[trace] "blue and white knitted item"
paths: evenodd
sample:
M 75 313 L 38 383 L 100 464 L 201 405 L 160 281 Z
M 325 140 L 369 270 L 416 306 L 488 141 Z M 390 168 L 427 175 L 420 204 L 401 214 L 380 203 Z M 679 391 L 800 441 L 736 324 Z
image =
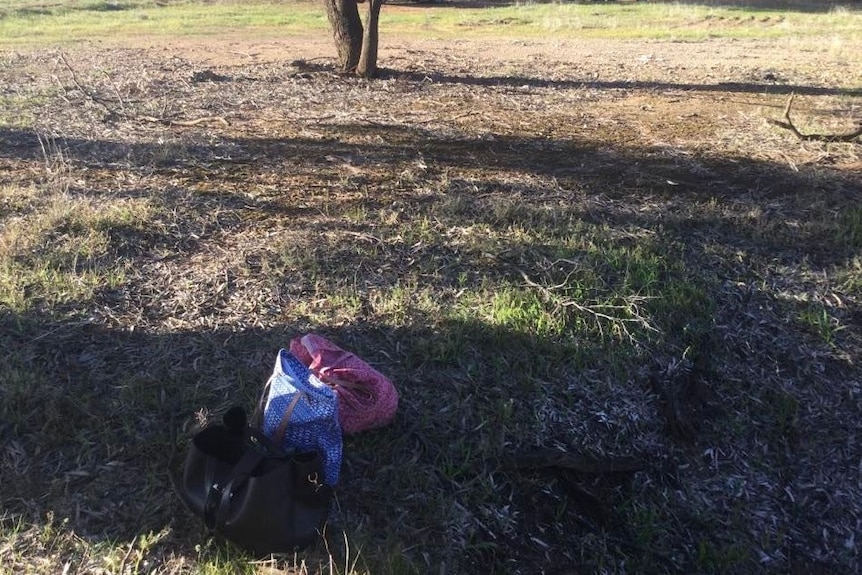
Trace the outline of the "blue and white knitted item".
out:
M 324 483 L 333 487 L 338 482 L 342 457 L 342 435 L 337 412 L 337 398 L 333 390 L 315 376 L 287 350 L 281 349 L 276 362 L 263 415 L 263 432 L 272 438 L 278 429 L 284 414 L 298 392 L 303 394 L 294 407 L 289 420 L 282 445 L 285 449 L 301 451 L 317 451 L 324 461 Z

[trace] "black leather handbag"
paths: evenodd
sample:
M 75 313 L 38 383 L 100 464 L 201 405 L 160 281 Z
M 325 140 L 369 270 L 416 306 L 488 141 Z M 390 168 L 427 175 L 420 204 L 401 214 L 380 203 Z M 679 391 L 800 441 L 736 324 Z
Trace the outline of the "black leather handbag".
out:
M 202 518 L 207 528 L 259 556 L 275 553 L 287 553 L 312 544 L 317 538 L 327 517 L 333 490 L 323 483 L 323 462 L 318 453 L 287 453 L 275 442 L 247 424 L 245 412 L 240 408 L 233 408 L 224 415 L 223 423 L 207 426 L 192 438 L 186 460 L 182 479 L 178 488 L 181 497 L 193 513 Z

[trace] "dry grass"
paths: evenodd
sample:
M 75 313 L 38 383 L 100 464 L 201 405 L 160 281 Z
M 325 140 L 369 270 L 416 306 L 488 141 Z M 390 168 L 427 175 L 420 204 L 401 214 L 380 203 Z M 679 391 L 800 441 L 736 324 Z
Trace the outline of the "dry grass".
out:
M 0 76 L 32 119 L 0 126 L 0 345 L 5 353 L 0 388 L 2 502 L 1 571 L 43 573 L 544 572 L 856 572 L 860 565 L 860 324 L 862 159 L 858 143 L 797 142 L 764 120 L 779 117 L 789 90 L 732 67 L 733 81 L 648 77 L 661 71 L 645 60 L 641 79 L 615 79 L 606 63 L 575 63 L 548 55 L 494 76 L 487 65 L 431 50 L 403 54 L 398 72 L 374 83 L 339 77 L 318 62 L 239 63 L 207 66 L 162 51 L 86 49 L 65 54 L 49 51 L 3 55 Z M 286 561 L 258 563 L 206 535 L 172 495 L 166 471 L 201 409 L 217 412 L 236 402 L 251 405 L 280 345 L 312 329 L 359 353 L 393 378 L 403 397 L 393 426 L 346 440 L 344 475 L 325 548 Z M 803 64 L 778 71 L 803 90 L 794 116 L 834 128 L 859 112 L 860 94 L 817 79 Z

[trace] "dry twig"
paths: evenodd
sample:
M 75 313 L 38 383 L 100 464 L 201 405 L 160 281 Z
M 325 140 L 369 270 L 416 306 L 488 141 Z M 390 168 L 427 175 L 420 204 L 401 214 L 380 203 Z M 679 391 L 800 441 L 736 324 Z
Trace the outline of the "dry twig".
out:
M 134 116 L 133 119 L 137 119 L 141 121 L 153 123 L 158 123 L 169 126 L 180 126 L 189 127 L 198 125 L 204 123 L 212 123 L 214 122 L 222 124 L 224 126 L 230 126 L 229 122 L 224 118 L 220 116 L 208 116 L 202 117 L 192 120 L 174 120 L 166 118 L 159 118 L 151 116 Z
M 793 101 L 796 94 L 791 94 L 784 111 L 784 115 L 785 121 L 769 119 L 769 123 L 790 131 L 800 140 L 807 141 L 836 142 L 850 142 L 862 136 L 862 125 L 855 131 L 843 134 L 803 134 L 794 124 L 790 116 L 790 112 Z
M 108 105 L 114 103 L 92 92 L 80 83 L 74 69 L 68 61 L 64 53 L 60 50 L 59 55 L 61 60 L 69 72 L 73 83 L 83 95 L 95 103 L 101 106 L 110 114 L 116 114 Z
M 84 96 L 102 107 L 110 116 L 123 119 L 162 124 L 168 126 L 177 126 L 190 127 L 205 123 L 219 123 L 225 126 L 231 125 L 226 119 L 220 116 L 206 116 L 190 120 L 178 120 L 167 118 L 133 114 L 126 111 L 123 101 L 118 94 L 118 99 L 114 101 L 104 98 L 81 84 L 74 69 L 68 61 L 64 53 L 60 50 L 59 55 L 61 60 L 69 72 L 73 83 Z M 115 103 L 120 105 L 119 111 L 112 107 Z
M 648 320 L 640 315 L 634 301 L 628 301 L 626 305 L 604 304 L 583 305 L 571 299 L 555 297 L 554 290 L 565 286 L 562 284 L 549 288 L 534 281 L 520 268 L 516 268 L 528 285 L 541 291 L 548 299 L 554 301 L 560 308 L 572 308 L 593 317 L 600 331 L 602 331 L 601 324 L 602 320 L 619 327 L 622 333 L 632 341 L 637 340 L 628 328 L 630 324 L 639 325 L 646 330 L 655 332 L 659 331 Z M 631 317 L 617 317 L 599 310 L 621 310 L 628 313 Z M 640 297 L 638 299 L 649 299 Z

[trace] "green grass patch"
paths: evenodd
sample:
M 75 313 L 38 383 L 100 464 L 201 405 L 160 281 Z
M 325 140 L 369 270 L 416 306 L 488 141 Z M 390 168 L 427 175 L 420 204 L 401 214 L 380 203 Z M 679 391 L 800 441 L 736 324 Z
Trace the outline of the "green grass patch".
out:
M 35 306 L 41 309 L 59 311 L 80 301 L 90 299 L 96 291 L 113 289 L 124 282 L 125 266 L 119 258 L 138 247 L 138 238 L 147 233 L 145 222 L 152 219 L 154 214 L 147 201 L 129 200 L 111 202 L 108 207 L 85 196 L 76 196 L 69 191 L 74 178 L 69 164 L 60 156 L 53 156 L 44 181 L 29 188 L 9 186 L 0 190 L 3 209 L 0 218 L 5 221 L 0 236 L 0 307 L 18 313 L 24 313 Z
M 857 11 L 840 10 L 815 14 L 801 12 L 667 3 L 551 4 L 528 4 L 510 6 L 473 8 L 398 6 L 383 10 L 381 20 L 382 34 L 425 35 L 434 38 L 507 38 L 601 38 L 606 39 L 702 41 L 711 38 L 839 37 L 853 34 L 862 24 L 862 14 Z M 241 2 L 234 0 L 214 2 L 176 1 L 170 2 L 106 0 L 93 2 L 68 0 L 47 4 L 25 0 L 14 0 L 0 9 L 0 43 L 10 45 L 40 45 L 75 42 L 86 39 L 139 36 L 190 36 L 245 31 L 271 37 L 314 32 L 327 33 L 328 25 L 322 6 L 307 2 Z
M 842 212 L 839 217 L 835 240 L 839 244 L 851 250 L 857 250 L 862 249 L 862 208 L 856 207 Z
M 383 28 L 400 33 L 421 31 L 433 37 L 535 37 L 586 38 L 697 41 L 713 38 L 736 38 L 804 36 L 817 36 L 850 33 L 862 18 L 858 12 L 838 11 L 815 15 L 777 9 L 769 10 L 739 7 L 710 6 L 660 2 L 656 3 L 611 3 L 601 4 L 579 3 L 521 3 L 509 6 L 494 7 L 397 11 L 384 9 L 381 20 Z
M 9 128 L 26 127 L 30 127 L 37 116 L 33 109 L 46 102 L 49 98 L 48 95 L 43 96 L 37 95 L 29 95 L 31 96 L 13 94 L 5 95 L 0 95 L 0 126 L 4 126 Z M 13 65 L 8 63 L 3 63 L 3 65 Z
M 559 338 L 563 332 L 565 324 L 559 314 L 555 313 L 553 309 L 547 309 L 539 295 L 532 292 L 526 292 L 521 289 L 504 289 L 492 294 L 488 312 L 491 325 L 499 326 L 520 333 L 538 337 L 546 337 Z
M 820 304 L 809 303 L 803 307 L 798 316 L 799 321 L 822 340 L 825 344 L 830 345 L 834 344 L 837 333 L 843 329 L 841 322 L 832 315 L 827 308 Z
M 849 260 L 846 265 L 836 271 L 836 280 L 837 284 L 842 291 L 846 293 L 857 293 L 862 291 L 862 257 L 857 256 Z
M 191 2 L 115 2 L 55 4 L 43 10 L 29 10 L 23 5 L 15 10 L 8 8 L 6 16 L 0 18 L 0 43 L 35 46 L 40 45 L 62 44 L 97 38 L 114 38 L 138 36 L 210 36 L 223 33 L 227 30 L 235 32 L 253 32 L 258 35 L 287 35 L 317 30 L 324 32 L 328 27 L 322 8 L 306 3 L 280 4 L 230 1 L 213 3 Z
M 51 196 L 47 202 L 40 201 L 42 211 L 36 210 L 7 222 L 0 235 L 0 308 L 4 307 L 20 314 L 37 305 L 45 309 L 59 310 L 81 300 L 88 300 L 97 289 L 115 287 L 123 281 L 123 269 L 111 259 L 111 241 L 106 231 L 116 220 L 110 215 L 101 212 L 94 206 Z

